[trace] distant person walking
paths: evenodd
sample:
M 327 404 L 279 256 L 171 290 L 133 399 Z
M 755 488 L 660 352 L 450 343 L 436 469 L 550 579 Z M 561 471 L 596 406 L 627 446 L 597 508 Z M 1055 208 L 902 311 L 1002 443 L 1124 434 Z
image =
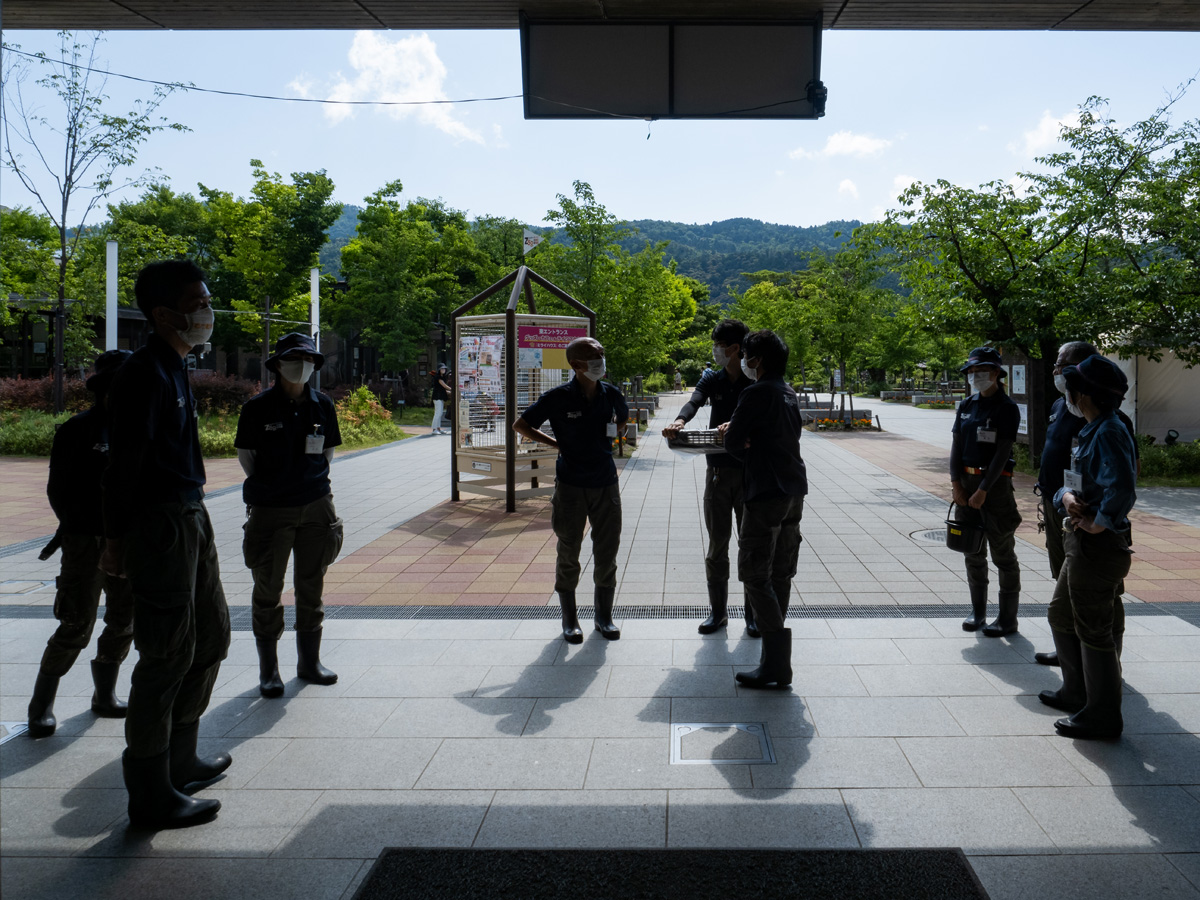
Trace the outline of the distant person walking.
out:
M 1064 683 L 1058 691 L 1043 691 L 1038 697 L 1044 704 L 1072 714 L 1055 722 L 1057 733 L 1072 738 L 1112 739 L 1122 734 L 1122 679 L 1115 621 L 1121 584 L 1131 565 L 1130 512 L 1135 502 L 1136 464 L 1133 438 L 1115 413 L 1129 386 L 1118 365 L 1096 354 L 1062 370 L 1067 389 L 1065 400 L 1073 415 L 1086 419 L 1055 499 L 1056 510 L 1063 517 L 1065 557 L 1047 613 Z
M 683 388 L 682 375 L 677 369 L 674 374 L 674 388 L 675 392 L 682 392 Z
M 758 331 L 748 334 L 743 347 L 742 371 L 752 383 L 744 389 L 729 423 L 723 426 L 726 451 L 744 462 L 744 505 L 739 531 L 738 573 L 762 638 L 759 668 L 736 674 L 736 681 L 749 688 L 784 688 L 792 682 L 791 651 L 792 630 L 784 626 L 801 540 L 800 523 L 808 487 L 806 469 L 799 447 L 803 424 L 795 391 L 784 380 L 789 353 L 786 343 L 772 331 Z
M 1015 549 L 1015 532 L 1021 521 L 1011 480 L 1015 463 L 1011 455 L 1020 424 L 1020 411 L 999 383 L 1006 375 L 999 352 L 987 346 L 974 349 L 960 371 L 966 373 L 969 386 L 968 396 L 959 406 L 952 429 L 953 439 L 950 457 L 950 473 L 956 521 L 967 521 L 972 515 L 967 508 L 981 512 L 986 530 L 986 544 L 977 552 L 964 555 L 972 610 L 961 626 L 967 631 L 983 630 L 984 636 L 997 637 L 1016 632 L 1020 590 L 1020 571 Z M 999 616 L 995 622 L 985 625 L 988 589 L 988 550 L 999 575 Z
M 569 643 L 582 643 L 583 637 L 577 616 L 576 590 L 581 572 L 579 558 L 586 524 L 590 522 L 594 564 L 594 627 L 605 639 L 618 640 L 621 632 L 611 619 L 615 600 L 617 562 L 622 520 L 618 476 L 612 456 L 612 443 L 629 419 L 626 400 L 615 386 L 602 380 L 606 372 L 604 347 L 593 338 L 577 338 L 566 346 L 566 358 L 575 375 L 569 382 L 546 392 L 514 422 L 513 429 L 527 439 L 558 448 L 551 523 L 557 540 L 555 587 L 561 605 L 563 637 Z M 549 420 L 554 436 L 538 429 Z
M 743 464 L 741 459 L 728 453 L 705 454 L 706 468 L 703 501 L 704 526 L 709 537 L 704 566 L 711 614 L 698 628 L 700 634 L 710 634 L 727 625 L 728 584 L 730 571 L 729 546 L 735 521 L 740 530 L 743 513 Z M 712 333 L 714 368 L 706 368 L 687 403 L 683 406 L 674 422 L 663 429 L 663 436 L 673 440 L 706 403 L 710 405 L 709 428 L 716 429 L 730 421 L 744 388 L 753 382 L 742 372 L 742 348 L 749 330 L 740 320 L 726 319 L 716 325 Z M 753 637 L 759 637 L 750 603 L 745 602 L 746 631 Z
M 106 594 L 105 626 L 98 640 L 96 659 L 91 662 L 94 691 L 90 708 L 97 716 L 119 718 L 126 716 L 127 705 L 116 698 L 115 689 L 121 662 L 126 658 L 133 640 L 133 603 L 128 580 L 107 575 L 98 568 L 103 545 L 103 528 L 101 479 L 109 457 L 109 431 L 108 390 L 119 367 L 131 354 L 126 350 L 110 350 L 95 361 L 95 372 L 85 383 L 96 399 L 92 407 L 61 424 L 55 433 L 51 450 L 47 496 L 60 524 L 52 541 L 40 558 L 48 558 L 53 546 L 61 546 L 62 556 L 53 609 L 59 623 L 43 653 L 28 714 L 28 734 L 35 739 L 52 735 L 57 725 L 53 707 L 60 679 L 67 674 L 89 642 L 95 625 L 101 590 Z
M 451 394 L 451 388 L 448 382 L 450 376 L 448 368 L 445 364 L 439 364 L 433 380 L 432 397 L 434 405 L 434 412 L 431 431 L 432 434 L 444 434 L 450 433 L 441 427 L 445 405 Z
M 149 264 L 139 273 L 134 287 L 138 306 L 154 329 L 147 342 L 119 369 L 108 398 L 111 415 L 110 462 L 102 483 L 107 543 L 99 565 L 108 575 L 128 577 L 134 601 L 134 641 L 140 657 L 134 667 L 125 728 L 127 746 L 122 761 L 130 821 L 134 827 L 161 828 L 187 827 L 213 819 L 220 807 L 218 799 L 194 800 L 184 790 L 213 780 L 232 763 L 229 754 L 203 758 L 196 755 L 199 720 L 207 706 L 230 641 L 229 611 L 220 579 L 217 547 L 202 492 L 206 480 L 198 433 L 196 406 L 183 360 L 192 349 L 210 338 L 214 318 L 202 271 L 188 260 Z
M 249 515 L 244 525 L 243 556 L 253 575 L 253 628 L 260 665 L 260 694 L 269 698 L 281 696 L 285 689 L 279 672 L 277 648 L 285 627 L 282 594 L 289 557 L 293 560 L 296 621 L 297 675 L 303 681 L 323 685 L 336 684 L 338 676 L 320 663 L 320 650 L 324 615 L 322 598 L 325 573 L 342 547 L 343 527 L 334 507 L 329 474 L 334 448 L 342 443 L 333 401 L 307 384 L 313 373 L 323 366 L 324 358 L 309 335 L 291 332 L 277 342 L 274 355 L 264 363 L 276 376 L 273 387 L 247 401 L 242 410 L 235 440 L 239 461 L 247 476 L 242 491 Z

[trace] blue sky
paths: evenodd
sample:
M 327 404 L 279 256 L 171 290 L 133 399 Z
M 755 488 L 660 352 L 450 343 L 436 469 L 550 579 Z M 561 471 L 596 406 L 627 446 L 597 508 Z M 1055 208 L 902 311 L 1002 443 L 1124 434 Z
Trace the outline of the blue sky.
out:
M 824 34 L 822 77 L 830 93 L 826 117 L 816 122 L 525 122 L 520 100 L 394 110 L 269 102 L 191 92 L 170 97 L 161 112 L 193 131 L 157 135 L 142 149 L 141 162 L 161 169 L 178 191 L 194 191 L 198 182 L 244 195 L 251 185 L 249 159 L 258 157 L 274 172 L 327 169 L 343 202 L 356 203 L 391 179 L 401 179 L 407 196 L 439 197 L 467 213 L 511 216 L 537 224 L 576 178 L 591 183 L 600 201 L 622 219 L 652 218 L 704 223 L 738 216 L 796 225 L 879 217 L 907 182 L 942 178 L 965 185 L 1010 178 L 1052 147 L 1059 124 L 1092 94 L 1109 98 L 1113 116 L 1125 124 L 1147 116 L 1173 91 L 1200 70 L 1200 33 L 878 32 L 832 31 Z M 456 99 L 521 93 L 519 38 L 515 31 L 454 32 L 109 32 L 101 53 L 110 70 L 153 79 L 189 81 L 200 87 L 268 94 L 353 99 Z M 4 39 L 27 50 L 55 50 L 56 37 L 46 32 L 7 32 Z M 122 109 L 144 89 L 115 78 L 108 83 L 114 110 Z M 0 182 L 0 203 L 19 206 L 31 202 L 10 172 Z M 1175 108 L 1174 121 L 1200 118 L 1199 84 Z

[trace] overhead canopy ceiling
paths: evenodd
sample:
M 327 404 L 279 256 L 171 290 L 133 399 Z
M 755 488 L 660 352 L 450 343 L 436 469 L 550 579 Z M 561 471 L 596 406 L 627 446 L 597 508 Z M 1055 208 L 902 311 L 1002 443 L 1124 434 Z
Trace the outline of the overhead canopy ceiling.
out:
M 176 29 L 180 30 L 245 29 L 517 29 L 521 10 L 532 18 L 613 19 L 756 19 L 821 18 L 825 28 L 888 30 L 1039 30 L 1200 31 L 1200 4 L 1194 0 L 547 0 L 545 0 L 2 0 L 2 25 L 6 29 Z

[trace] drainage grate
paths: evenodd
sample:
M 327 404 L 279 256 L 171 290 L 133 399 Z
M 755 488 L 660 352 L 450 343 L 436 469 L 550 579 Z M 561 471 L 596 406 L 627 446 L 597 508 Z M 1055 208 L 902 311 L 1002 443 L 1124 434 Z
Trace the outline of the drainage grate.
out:
M 671 765 L 776 764 L 776 759 L 766 723 L 676 723 L 671 726 Z
M 350 620 L 559 620 L 560 612 L 558 606 L 404 606 L 396 607 L 327 605 L 324 612 L 327 619 Z M 807 606 L 795 604 L 789 608 L 788 619 L 952 618 L 961 617 L 967 604 L 965 598 L 963 604 L 883 605 L 855 606 Z M 711 613 L 708 606 L 619 606 L 614 609 L 615 618 L 631 620 L 660 619 L 704 619 Z M 1125 609 L 1128 617 L 1151 617 L 1174 616 L 1200 627 L 1200 603 L 1181 602 L 1162 605 L 1146 603 L 1127 603 Z M 0 605 L 0 619 L 53 619 L 52 605 L 32 605 Z M 236 631 L 251 630 L 252 611 L 250 606 L 232 606 L 230 610 L 231 627 Z M 1041 618 L 1046 616 L 1047 604 L 1021 603 L 1021 615 L 1025 618 Z M 731 622 L 743 617 L 743 606 L 729 605 L 728 612 Z M 294 607 L 285 607 L 285 622 L 289 628 L 294 624 Z M 586 620 L 593 615 L 592 607 L 579 607 L 580 618 Z M 103 620 L 106 607 L 100 606 L 97 618 Z

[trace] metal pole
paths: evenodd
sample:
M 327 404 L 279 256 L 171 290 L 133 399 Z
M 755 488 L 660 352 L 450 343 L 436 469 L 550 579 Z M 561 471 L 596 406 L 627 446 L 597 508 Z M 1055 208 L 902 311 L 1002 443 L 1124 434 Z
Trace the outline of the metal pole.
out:
M 516 512 L 515 500 L 516 434 L 512 427 L 517 399 L 517 348 L 516 305 L 515 298 L 523 280 L 519 277 L 514 295 L 514 301 L 509 304 L 505 314 L 505 344 L 504 348 L 506 413 L 506 512 Z
M 109 351 L 118 349 L 118 242 L 110 239 L 106 244 L 106 306 L 105 349 Z
M 262 359 L 260 366 L 260 388 L 265 391 L 269 386 L 267 374 L 266 361 L 270 354 L 270 298 L 269 295 L 264 298 L 264 333 Z
M 320 305 L 319 282 L 320 270 L 318 266 L 310 269 L 310 334 L 319 353 L 320 351 Z M 313 381 L 318 391 L 320 388 L 321 376 L 319 371 L 314 373 Z

